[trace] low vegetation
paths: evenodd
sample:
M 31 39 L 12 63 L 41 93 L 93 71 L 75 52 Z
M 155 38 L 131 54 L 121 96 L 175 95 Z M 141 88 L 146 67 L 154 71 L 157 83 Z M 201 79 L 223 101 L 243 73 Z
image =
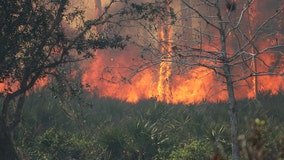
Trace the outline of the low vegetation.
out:
M 14 139 L 16 143 L 18 152 L 23 159 L 44 159 L 48 160 L 65 159 L 98 159 L 135 160 L 162 159 L 175 160 L 196 159 L 200 160 L 207 159 L 217 160 L 226 159 L 231 159 L 231 151 L 229 117 L 225 103 L 212 104 L 206 103 L 195 105 L 174 105 L 158 103 L 153 100 L 148 100 L 142 101 L 137 104 L 131 104 L 111 99 L 101 99 L 95 98 L 84 103 L 79 101 L 75 102 L 68 106 L 59 99 L 54 99 L 53 95 L 47 91 L 41 91 L 43 92 L 32 95 L 28 98 L 24 112 L 23 121 L 14 134 Z M 263 159 L 284 159 L 284 106 L 283 94 L 271 96 L 267 93 L 259 96 L 258 100 L 243 100 L 238 103 L 240 128 L 239 144 L 241 148 L 241 157 L 246 160 Z

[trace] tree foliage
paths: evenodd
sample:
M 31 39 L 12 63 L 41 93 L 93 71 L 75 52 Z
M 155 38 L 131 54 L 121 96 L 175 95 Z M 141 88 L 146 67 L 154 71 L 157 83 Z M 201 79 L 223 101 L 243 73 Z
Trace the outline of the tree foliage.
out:
M 7 87 L 11 87 L 12 83 L 18 82 L 22 85 L 26 84 L 27 89 L 31 87 L 39 77 L 43 77 L 52 72 L 52 70 L 61 64 L 72 62 L 79 61 L 92 56 L 92 51 L 109 47 L 123 47 L 123 38 L 116 35 L 105 35 L 103 36 L 98 33 L 94 32 L 94 26 L 102 25 L 107 22 L 109 18 L 104 16 L 98 17 L 98 19 L 89 20 L 84 17 L 84 11 L 77 8 L 67 9 L 70 2 L 68 0 L 46 1 L 24 0 L 22 1 L 2 1 L 1 8 L 1 77 L 2 81 L 9 81 L 11 84 Z M 74 23 L 78 23 L 78 26 L 74 26 Z
M 46 77 L 59 74 L 58 69 L 75 62 L 78 62 L 93 57 L 93 52 L 98 49 L 113 48 L 124 48 L 126 39 L 114 32 L 95 29 L 99 26 L 104 26 L 111 22 L 112 17 L 114 19 L 121 14 L 112 15 L 108 14 L 110 9 L 116 1 L 110 1 L 101 14 L 94 18 L 89 18 L 85 17 L 84 10 L 74 4 L 74 1 L 64 0 L 45 0 L 41 1 L 37 0 L 5 0 L 0 2 L 0 69 L 1 93 L 4 99 L 1 107 L 0 124 L 1 137 L 0 153 L 4 158 L 7 157 L 14 159 L 15 151 L 7 151 L 7 144 L 10 144 L 10 150 L 12 145 L 10 136 L 11 132 L 18 124 L 21 120 L 22 112 L 27 92 L 32 88 L 41 80 L 47 81 Z

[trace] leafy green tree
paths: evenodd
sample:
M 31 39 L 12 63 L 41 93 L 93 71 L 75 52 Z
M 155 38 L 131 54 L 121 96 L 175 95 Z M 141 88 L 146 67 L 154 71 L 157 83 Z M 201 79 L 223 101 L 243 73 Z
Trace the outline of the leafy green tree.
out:
M 58 69 L 68 64 L 84 60 L 93 56 L 93 51 L 97 49 L 104 49 L 108 47 L 117 48 L 124 48 L 124 39 L 120 36 L 114 33 L 105 34 L 94 32 L 95 27 L 101 25 L 106 25 L 116 15 L 108 15 L 109 10 L 113 5 L 115 1 L 110 1 L 103 12 L 95 19 L 88 19 L 84 17 L 84 11 L 77 8 L 72 8 L 70 0 L 52 0 L 54 1 L 45 0 L 41 1 L 37 0 L 2 0 L 0 4 L 0 80 L 4 83 L 5 87 L 1 94 L 3 99 L 1 108 L 0 123 L 0 151 L 1 159 L 18 159 L 16 151 L 13 146 L 13 141 L 11 135 L 12 132 L 21 120 L 23 108 L 27 91 L 34 87 L 39 80 L 49 76 L 58 74 Z
M 143 19 L 152 20 L 163 11 L 158 9 L 159 6 L 154 3 L 148 3 L 137 4 L 128 0 L 120 1 L 109 0 L 105 6 L 101 6 L 100 1 L 95 2 L 98 8 L 98 12 L 95 18 L 86 18 L 84 12 L 86 11 L 75 5 L 73 0 L 45 0 L 41 1 L 37 0 L 3 0 L 0 3 L 0 81 L 5 86 L 1 90 L 1 94 L 2 102 L 0 120 L 0 154 L 2 159 L 18 159 L 16 151 L 13 146 L 12 133 L 21 120 L 22 114 L 27 92 L 33 88 L 40 80 L 52 77 L 52 81 L 57 81 L 57 88 L 53 88 L 54 91 L 59 91 L 59 95 L 64 95 L 66 91 L 73 95 L 75 90 L 63 88 L 69 83 L 64 82 L 64 68 L 69 65 L 79 62 L 92 57 L 95 50 L 99 49 L 114 48 L 125 48 L 125 41 L 129 39 L 129 36 L 122 37 L 117 30 L 111 29 L 114 25 L 121 26 L 128 22 L 126 21 Z

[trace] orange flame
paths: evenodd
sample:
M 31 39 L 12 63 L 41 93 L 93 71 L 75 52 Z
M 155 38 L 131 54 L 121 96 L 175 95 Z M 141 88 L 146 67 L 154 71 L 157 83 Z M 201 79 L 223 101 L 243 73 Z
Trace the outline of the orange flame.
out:
M 119 79 L 123 81 L 124 77 L 118 72 L 115 69 L 130 63 L 131 55 L 135 55 L 135 50 L 127 51 L 128 57 L 121 55 L 112 56 L 110 53 L 100 53 L 98 50 L 97 58 L 86 71 L 82 78 L 82 82 L 90 92 L 97 93 L 99 96 L 117 98 L 129 102 L 136 102 L 140 100 L 154 97 L 159 101 L 163 101 L 169 103 L 183 103 L 187 104 L 194 103 L 198 103 L 204 101 L 214 102 L 227 100 L 227 96 L 226 89 L 223 83 L 224 79 L 211 70 L 200 67 L 194 68 L 182 75 L 174 75 L 172 70 L 173 65 L 171 55 L 173 51 L 171 45 L 172 41 L 173 29 L 168 25 L 161 25 L 158 31 L 158 37 L 161 41 L 160 53 L 162 53 L 161 62 L 158 71 L 149 69 L 137 74 L 137 75 L 129 81 L 119 82 Z M 237 99 L 246 98 L 254 98 L 258 91 L 269 91 L 273 94 L 277 94 L 279 90 L 284 90 L 284 84 L 283 77 L 277 76 L 262 76 L 256 78 L 252 77 L 245 81 L 237 82 L 235 90 Z M 259 18 L 263 15 L 259 8 L 261 4 L 257 2 L 255 2 L 249 11 L 249 16 L 248 17 L 251 27 L 259 25 L 261 20 Z M 271 53 L 265 53 L 259 57 L 264 58 L 267 65 L 273 65 L 276 61 L 278 57 L 273 57 Z M 265 71 L 262 65 L 253 60 L 251 64 L 256 71 Z M 261 49 L 265 48 L 267 42 L 257 44 Z M 280 34 L 278 36 L 278 41 L 284 35 Z M 252 36 L 252 32 L 249 29 L 248 34 Z M 250 50 L 254 55 L 254 49 Z
M 105 97 L 110 97 L 120 99 L 129 102 L 133 102 L 133 103 L 137 102 L 142 99 L 147 99 L 152 98 L 157 91 L 155 83 L 154 85 L 155 78 L 153 74 L 149 71 L 145 71 L 138 73 L 130 80 L 126 77 L 123 76 L 123 66 L 127 66 L 125 65 L 130 63 L 129 62 L 128 58 L 131 59 L 123 54 L 118 55 L 114 55 L 110 52 L 106 52 L 102 53 L 98 53 L 96 56 L 96 60 L 92 62 L 82 77 L 82 83 L 85 87 L 90 93 L 99 93 L 100 96 Z M 131 53 L 127 53 L 128 55 Z
M 161 40 L 161 45 L 160 52 L 161 52 L 163 56 L 161 60 L 162 61 L 160 64 L 159 74 L 158 91 L 157 100 L 162 101 L 164 101 L 168 103 L 171 102 L 172 96 L 171 84 L 172 68 L 172 61 L 171 56 L 172 48 L 170 44 L 171 43 L 172 29 L 169 25 L 166 24 L 161 27 L 160 31 L 158 31 L 158 36 Z
M 20 90 L 20 83 L 17 81 L 12 83 L 8 80 L 10 79 L 6 79 L 6 80 L 3 81 L 5 82 L 0 83 L 0 93 L 1 93 L 5 94 L 10 93 L 10 94 L 18 90 L 19 88 Z M 48 77 L 42 77 L 44 78 L 39 78 L 35 83 L 35 84 L 32 88 L 31 90 L 26 92 L 27 96 L 29 93 L 29 92 L 38 91 L 40 90 L 49 83 Z
M 158 30 L 158 38 L 162 41 L 160 51 L 163 55 L 159 68 L 151 68 L 137 73 L 131 69 L 131 71 L 136 73 L 134 77 L 126 66 L 135 65 L 138 51 L 133 47 L 128 47 L 122 51 L 106 50 L 106 51 L 97 50 L 95 54 L 95 60 L 85 66 L 86 68 L 82 78 L 82 83 L 84 87 L 91 95 L 96 94 L 102 97 L 109 97 L 119 99 L 128 102 L 136 103 L 140 100 L 146 99 L 155 98 L 159 101 L 163 101 L 169 103 L 182 103 L 186 104 L 199 103 L 203 101 L 213 102 L 224 101 L 228 98 L 224 84 L 224 79 L 211 70 L 201 67 L 194 68 L 189 71 L 182 74 L 173 74 L 173 65 L 170 56 L 174 52 L 170 43 L 172 43 L 173 29 L 168 25 L 162 25 Z M 256 79 L 252 77 L 246 81 L 237 82 L 235 90 L 237 99 L 247 98 L 254 98 L 256 95 L 256 91 L 270 91 L 272 95 L 284 90 L 284 76 L 261 76 Z M 259 25 L 259 18 L 264 14 L 258 8 L 263 8 L 260 3 L 255 2 L 252 7 L 253 9 L 249 11 L 250 17 L 248 17 L 252 27 Z M 278 33 L 277 40 L 269 38 L 261 43 L 256 44 L 262 50 L 272 43 L 284 42 L 284 37 L 282 33 Z M 265 63 L 271 67 L 279 58 L 272 53 L 265 53 L 259 57 L 265 59 Z M 256 65 L 257 71 L 266 71 L 262 64 L 252 61 L 252 65 Z M 0 83 L 0 92 L 4 91 L 5 87 L 5 83 Z M 41 87 L 45 85 L 48 81 L 43 80 L 43 82 L 39 82 Z M 203 45 L 204 48 L 209 47 L 209 49 L 214 50 L 214 48 Z M 98 8 L 95 14 L 99 14 Z M 282 57 L 282 65 L 284 64 Z M 251 50 L 252 54 L 255 51 Z M 76 74 L 76 72 L 71 73 Z

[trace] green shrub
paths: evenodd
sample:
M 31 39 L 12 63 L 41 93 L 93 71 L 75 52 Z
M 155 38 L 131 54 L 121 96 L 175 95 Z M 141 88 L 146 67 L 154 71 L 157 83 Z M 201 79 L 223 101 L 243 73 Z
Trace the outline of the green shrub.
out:
M 189 143 L 185 144 L 183 144 L 178 147 L 173 151 L 172 152 L 169 157 L 169 160 L 198 160 L 206 160 L 210 159 L 210 156 L 213 152 L 213 150 L 208 143 L 204 143 L 201 141 L 197 140 L 193 140 Z
M 92 138 L 88 138 L 74 133 L 69 134 L 68 132 L 60 131 L 53 128 L 46 130 L 43 134 L 35 138 L 33 143 L 29 146 L 22 146 L 26 152 L 25 157 L 28 157 L 32 159 L 51 160 L 74 159 L 78 160 L 93 159 L 100 159 L 100 157 L 105 157 L 105 150 L 101 147 L 95 143 L 95 142 Z

